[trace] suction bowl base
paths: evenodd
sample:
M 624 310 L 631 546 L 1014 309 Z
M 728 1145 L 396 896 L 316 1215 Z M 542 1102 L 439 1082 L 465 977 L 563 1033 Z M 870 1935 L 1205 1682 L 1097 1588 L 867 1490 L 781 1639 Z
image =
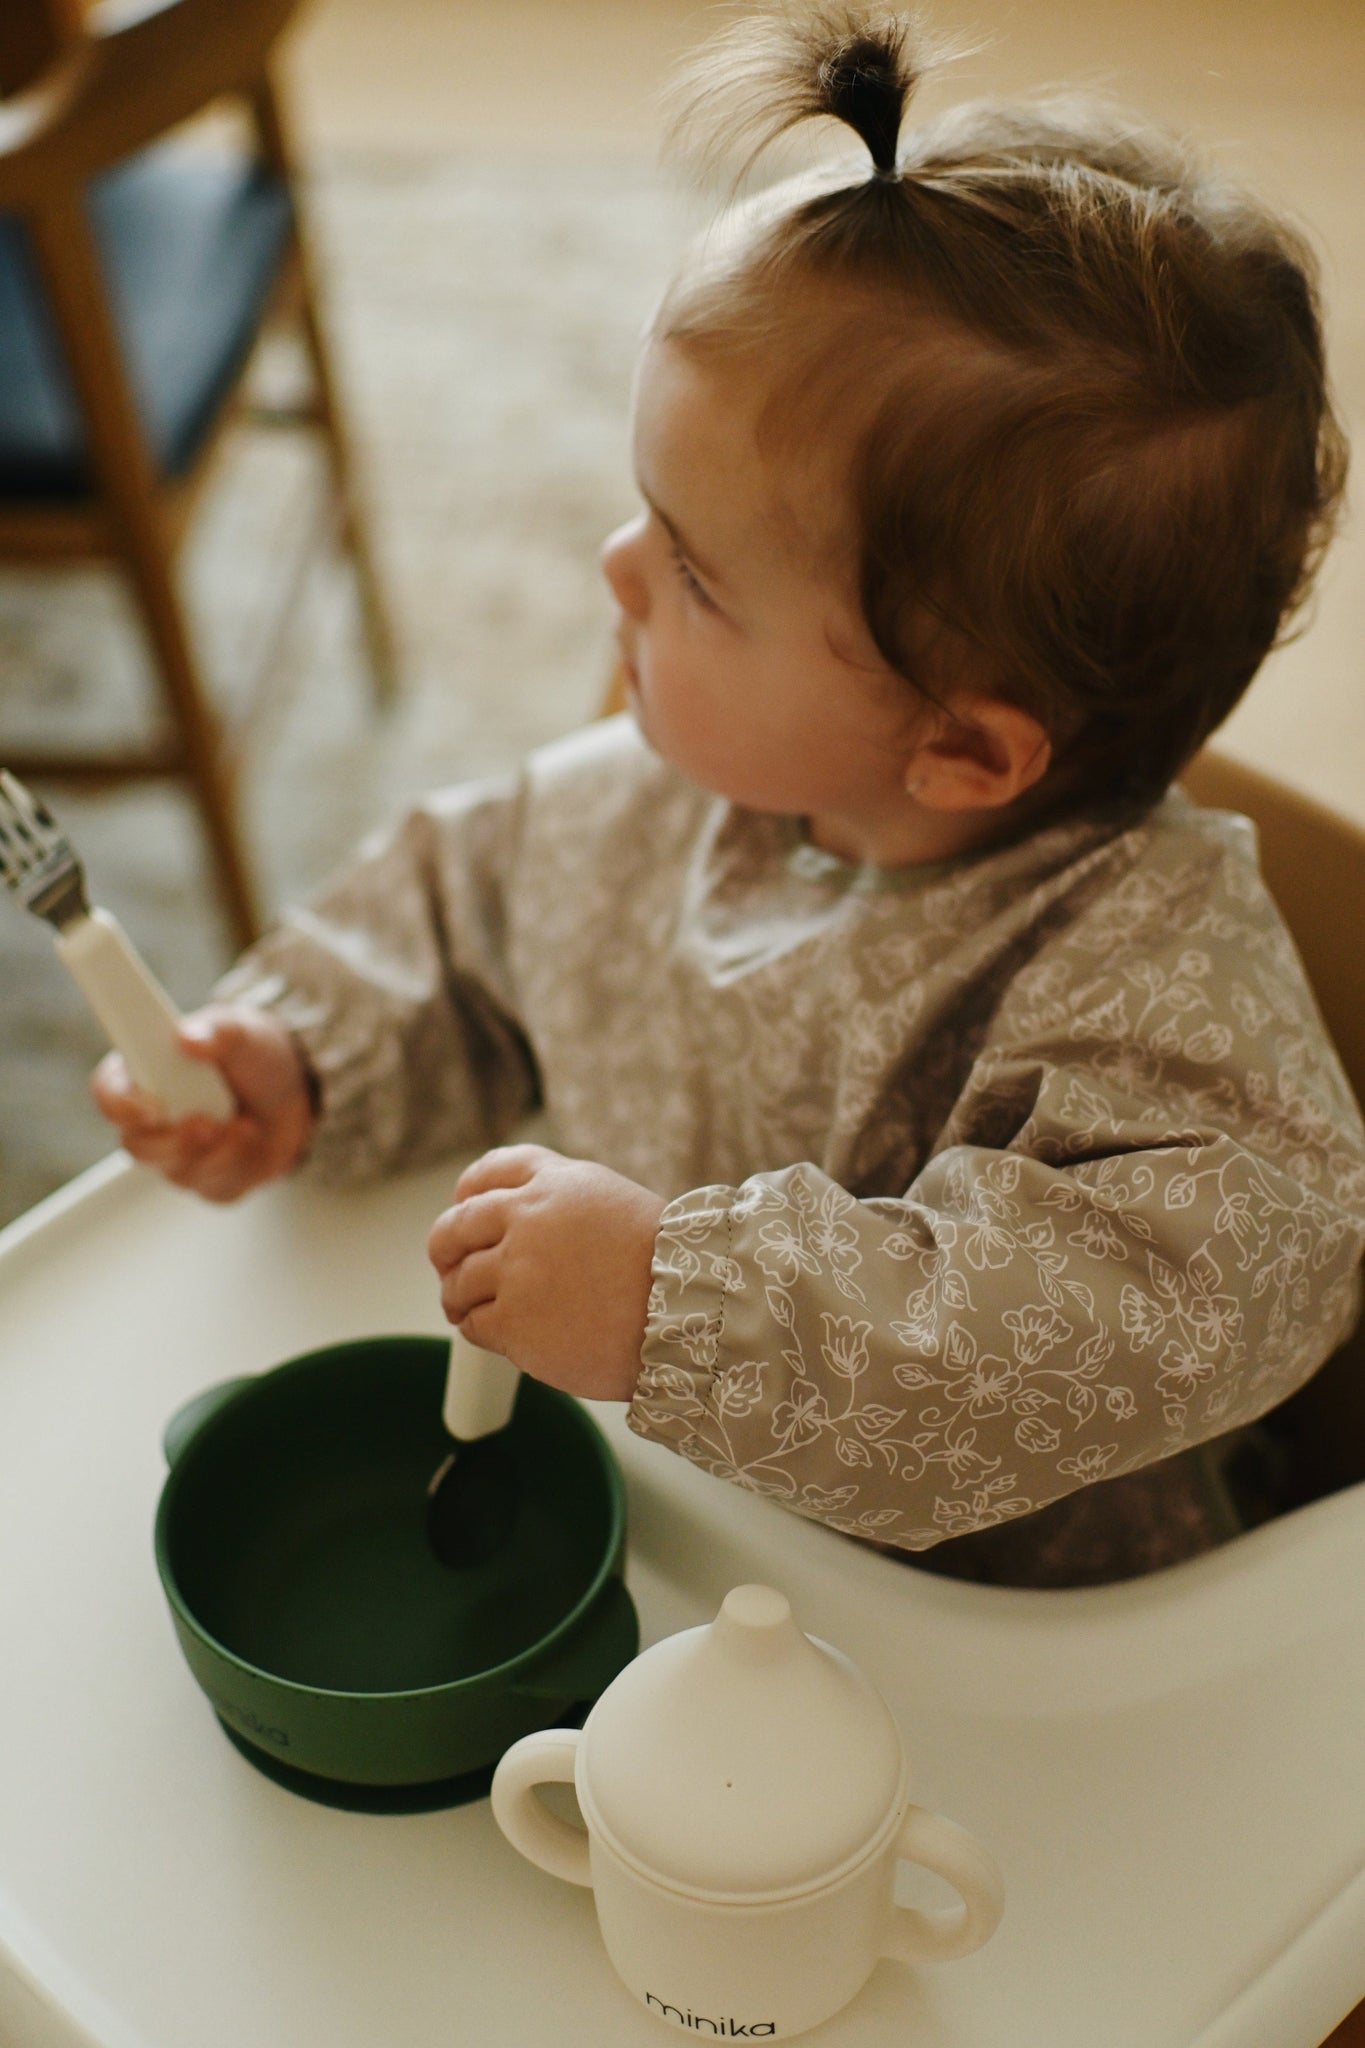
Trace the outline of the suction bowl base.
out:
M 281 1788 L 320 1804 L 349 1812 L 401 1815 L 448 1810 L 488 1798 L 497 1762 L 448 1778 L 412 1785 L 372 1785 L 329 1779 L 288 1764 L 256 1745 L 234 1728 L 222 1715 L 214 1715 L 221 1729 L 237 1752 L 263 1775 Z M 581 1727 L 593 1702 L 585 1699 L 562 1716 L 561 1726 Z

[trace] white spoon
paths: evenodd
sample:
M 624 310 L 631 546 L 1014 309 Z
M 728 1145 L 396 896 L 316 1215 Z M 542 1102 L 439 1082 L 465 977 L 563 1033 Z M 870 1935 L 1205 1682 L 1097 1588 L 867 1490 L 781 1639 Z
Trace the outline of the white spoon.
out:
M 508 1540 L 518 1510 L 520 1486 L 518 1467 L 506 1433 L 522 1375 L 503 1356 L 478 1348 L 457 1332 L 453 1335 L 443 1405 L 443 1421 L 453 1441 L 450 1453 L 434 1473 L 428 1488 L 427 1529 L 431 1548 L 444 1565 L 462 1570 L 486 1561 Z

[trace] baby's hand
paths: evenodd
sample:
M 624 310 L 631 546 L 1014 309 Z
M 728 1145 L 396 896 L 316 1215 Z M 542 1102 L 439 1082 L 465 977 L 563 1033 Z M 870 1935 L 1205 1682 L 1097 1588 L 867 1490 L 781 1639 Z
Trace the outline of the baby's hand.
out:
M 442 1279 L 441 1298 L 446 1315 L 475 1344 L 500 1353 L 525 1372 L 555 1387 L 590 1399 L 630 1400 L 639 1374 L 656 1233 L 665 1203 L 647 1189 L 609 1169 L 529 1144 L 491 1150 L 464 1172 L 454 1189 L 455 1203 L 437 1219 L 428 1239 L 428 1253 Z
M 285 1027 L 267 1013 L 247 1007 L 212 1006 L 184 1019 L 179 1036 L 186 1053 L 219 1067 L 238 1103 L 237 1114 L 223 1121 L 199 1113 L 170 1121 L 161 1106 L 136 1087 L 120 1054 L 109 1053 L 92 1075 L 91 1090 L 97 1105 L 118 1130 L 121 1143 L 134 1158 L 161 1171 L 171 1181 L 215 1202 L 228 1202 L 290 1169 L 303 1154 L 312 1126 L 312 1103 L 303 1058 Z

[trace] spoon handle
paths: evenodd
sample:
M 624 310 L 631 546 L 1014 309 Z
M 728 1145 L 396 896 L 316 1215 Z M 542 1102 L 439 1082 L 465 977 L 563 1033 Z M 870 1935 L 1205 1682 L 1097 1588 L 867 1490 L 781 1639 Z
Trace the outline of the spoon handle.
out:
M 456 1331 L 452 1338 L 442 1417 L 449 1434 L 460 1441 L 472 1441 L 504 1428 L 510 1419 L 521 1376 L 515 1367 L 503 1356 L 478 1348 Z

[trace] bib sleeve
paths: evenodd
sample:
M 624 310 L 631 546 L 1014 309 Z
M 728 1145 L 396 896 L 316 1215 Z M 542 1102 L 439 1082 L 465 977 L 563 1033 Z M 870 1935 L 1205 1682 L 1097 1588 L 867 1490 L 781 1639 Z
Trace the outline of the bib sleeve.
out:
M 539 1101 L 540 1076 L 518 1013 L 518 994 L 508 952 L 509 900 L 517 863 L 521 785 L 509 782 L 444 792 L 413 809 L 394 831 L 366 842 L 355 862 L 243 956 L 214 992 L 219 1000 L 242 1001 L 271 1010 L 296 1037 L 315 1079 L 318 1107 L 307 1169 L 330 1181 L 356 1181 L 502 1141 Z

